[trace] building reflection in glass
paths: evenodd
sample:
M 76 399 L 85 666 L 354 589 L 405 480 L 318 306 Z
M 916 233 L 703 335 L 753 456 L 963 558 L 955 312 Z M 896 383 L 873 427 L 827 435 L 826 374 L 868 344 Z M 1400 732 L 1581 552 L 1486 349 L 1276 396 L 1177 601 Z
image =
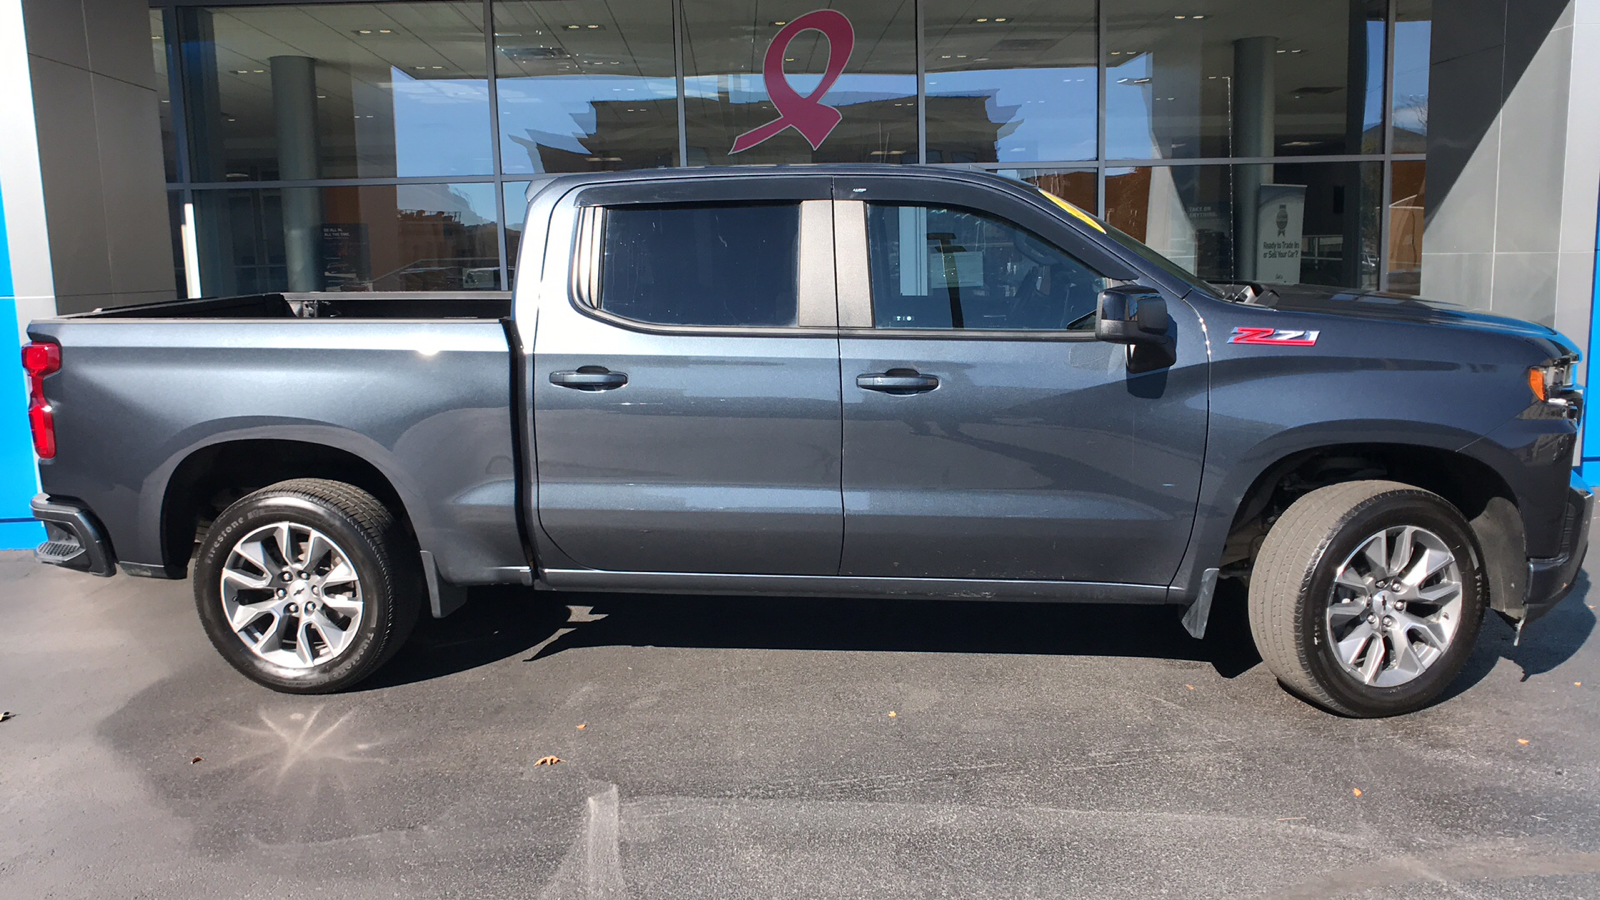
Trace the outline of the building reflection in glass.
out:
M 500 271 L 515 268 L 526 180 L 541 174 L 690 165 L 913 161 L 978 166 L 1030 181 L 1106 217 L 1215 280 L 1297 278 L 1371 287 L 1385 258 L 1391 288 L 1414 292 L 1420 281 L 1432 0 L 1122 0 L 1025 0 L 991 11 L 953 0 L 830 4 L 852 23 L 847 67 L 818 99 L 842 116 L 818 147 L 792 128 L 734 154 L 735 139 L 780 117 L 770 92 L 777 78 L 804 96 L 817 88 L 837 49 L 818 31 L 801 31 L 782 47 L 781 74 L 767 66 L 767 50 L 790 23 L 814 10 L 803 0 L 611 3 L 606 0 L 401 0 L 397 2 L 304 2 L 286 5 L 170 6 L 149 14 L 155 57 L 176 224 L 194 209 L 200 255 L 180 283 L 196 278 L 207 295 L 259 289 L 450 289 L 501 286 Z M 918 137 L 918 65 L 923 69 L 925 144 Z M 1394 21 L 1392 84 L 1384 79 L 1390 14 Z M 1313 162 L 1328 155 L 1369 157 L 1369 162 Z M 1383 166 L 1390 166 L 1391 194 L 1383 196 Z
M 1095 0 L 1028 0 L 1007 6 L 1004 11 L 987 14 L 960 0 L 929 0 L 924 5 L 928 162 L 974 163 L 1090 160 L 1096 158 L 1097 82 Z
M 185 104 L 192 181 L 207 182 L 317 178 L 400 177 L 489 174 L 494 172 L 488 137 L 489 112 L 481 2 L 451 2 L 197 8 L 175 9 L 182 44 Z
M 495 3 L 495 52 L 503 171 L 511 175 L 677 166 L 678 135 L 677 95 L 670 2 L 613 4 L 594 0 L 558 3 L 501 0 Z
M 1107 6 L 1107 159 L 1254 157 L 1381 152 L 1386 14 L 1383 0 L 1305 0 L 1293 4 L 1266 0 L 1129 0 Z
M 409 183 L 397 185 L 334 186 L 298 189 L 314 192 L 322 215 L 312 246 L 314 263 L 309 287 L 291 287 L 285 197 L 289 189 L 220 190 L 196 192 L 197 215 L 212 226 L 201 230 L 198 236 L 208 294 L 235 294 L 290 290 L 380 291 L 487 290 L 499 288 L 499 237 L 493 184 L 425 184 Z
M 1269 182 L 1261 165 L 1185 165 L 1128 167 L 1106 170 L 1106 220 L 1203 278 L 1214 282 L 1269 281 L 1374 288 L 1378 286 L 1379 204 L 1382 188 L 1382 168 L 1380 163 L 1278 163 Z M 1258 202 L 1247 207 L 1237 202 L 1241 183 L 1256 188 Z M 1245 220 L 1257 222 L 1261 230 L 1249 229 L 1249 240 L 1240 240 Z M 1280 204 L 1277 197 L 1297 198 Z
M 775 3 L 736 0 L 726 3 L 683 3 L 684 101 L 688 165 L 850 162 L 916 162 L 918 151 L 915 60 L 916 42 L 914 4 L 849 0 L 828 4 L 851 22 L 852 40 L 849 47 L 834 47 L 822 33 L 810 29 L 798 33 L 782 47 L 782 73 L 765 72 L 766 52 L 789 22 L 813 10 L 818 4 L 785 0 Z M 793 127 L 737 154 L 731 152 L 736 137 L 780 118 L 771 100 L 767 77 L 780 78 L 804 97 L 817 90 L 834 55 L 849 51 L 845 71 L 818 100 L 844 116 L 816 149 Z

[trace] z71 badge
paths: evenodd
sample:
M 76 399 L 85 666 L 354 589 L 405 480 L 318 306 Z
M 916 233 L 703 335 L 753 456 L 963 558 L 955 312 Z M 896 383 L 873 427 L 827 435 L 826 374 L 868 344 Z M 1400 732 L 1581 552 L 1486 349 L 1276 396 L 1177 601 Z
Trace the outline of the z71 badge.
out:
M 1315 345 L 1321 332 L 1314 330 L 1291 330 L 1262 327 L 1236 327 L 1229 342 L 1235 344 L 1302 347 Z

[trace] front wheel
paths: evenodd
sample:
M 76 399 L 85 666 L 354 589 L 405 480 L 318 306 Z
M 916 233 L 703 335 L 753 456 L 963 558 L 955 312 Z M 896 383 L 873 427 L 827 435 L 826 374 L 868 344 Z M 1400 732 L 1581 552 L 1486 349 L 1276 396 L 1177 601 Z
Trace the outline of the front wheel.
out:
M 1264 662 L 1285 687 L 1315 704 L 1341 714 L 1363 717 L 1399 715 L 1419 709 L 1436 699 L 1459 674 L 1477 638 L 1486 603 L 1480 556 L 1468 524 L 1455 508 L 1436 494 L 1396 482 L 1362 481 L 1324 487 L 1298 498 L 1270 529 L 1257 558 L 1249 591 L 1250 628 Z
M 279 691 L 298 693 L 330 693 L 356 684 L 382 665 L 402 644 L 419 615 L 422 590 L 416 555 L 394 515 L 371 494 L 344 483 L 319 479 L 299 479 L 276 484 L 240 499 L 219 516 L 206 534 L 195 569 L 194 586 L 199 616 L 211 641 L 227 661 L 252 680 Z

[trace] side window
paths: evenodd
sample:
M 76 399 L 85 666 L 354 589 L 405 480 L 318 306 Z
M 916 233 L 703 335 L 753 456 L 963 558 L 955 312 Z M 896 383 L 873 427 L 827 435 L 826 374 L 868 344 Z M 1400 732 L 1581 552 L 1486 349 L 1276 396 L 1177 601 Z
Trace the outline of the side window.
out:
M 868 252 L 875 328 L 890 329 L 948 329 L 1046 331 L 1092 330 L 1098 295 L 1110 281 L 1030 231 L 990 215 L 966 209 L 931 206 L 869 203 L 867 208 Z
M 796 322 L 798 302 L 799 205 L 791 202 L 708 205 L 618 206 L 605 210 L 598 308 L 643 323 L 698 326 L 793 326 Z

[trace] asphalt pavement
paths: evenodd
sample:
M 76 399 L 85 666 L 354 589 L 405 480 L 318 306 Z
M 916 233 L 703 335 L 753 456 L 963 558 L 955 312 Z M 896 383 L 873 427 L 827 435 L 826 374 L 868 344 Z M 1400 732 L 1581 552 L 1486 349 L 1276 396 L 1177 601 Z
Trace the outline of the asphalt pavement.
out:
M 197 623 L 189 583 L 94 577 L 35 565 L 25 553 L 0 553 L 0 707 L 14 716 L 0 724 L 0 896 L 8 898 L 807 898 L 1600 898 L 1600 651 L 1589 579 L 1514 648 L 1511 629 L 1492 616 L 1466 671 L 1443 702 L 1411 716 L 1373 722 L 1334 718 L 1284 693 L 1254 655 L 1238 591 L 1222 594 L 1206 641 L 1190 640 L 1171 609 L 999 603 L 619 596 L 480 589 L 457 616 L 424 625 L 392 664 L 359 691 L 325 698 L 280 695 L 246 681 L 216 656 Z

